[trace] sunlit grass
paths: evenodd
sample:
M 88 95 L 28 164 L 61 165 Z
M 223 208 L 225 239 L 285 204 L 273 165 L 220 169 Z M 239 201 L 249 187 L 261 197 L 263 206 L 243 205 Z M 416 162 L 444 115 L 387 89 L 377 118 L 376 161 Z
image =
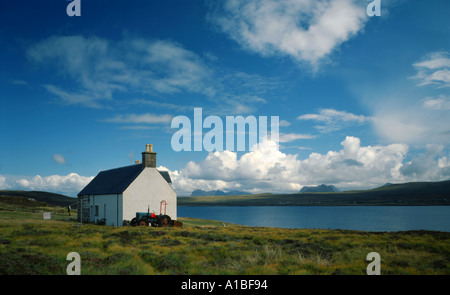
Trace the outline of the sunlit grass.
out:
M 66 257 L 69 252 L 78 252 L 81 257 L 81 273 L 86 275 L 111 274 L 133 275 L 138 274 L 250 274 L 325 275 L 338 274 L 365 275 L 368 263 L 365 258 L 369 252 L 378 252 L 381 257 L 381 274 L 450 274 L 450 233 L 418 231 L 404 232 L 374 232 L 309 229 L 288 229 L 241 226 L 222 222 L 188 218 L 179 218 L 183 224 L 183 228 L 120 227 L 120 228 L 87 224 L 80 225 L 74 218 L 70 219 L 63 208 L 40 207 L 26 208 L 16 211 L 14 206 L 0 206 L 0 274 L 65 274 L 68 263 Z M 43 211 L 52 211 L 52 220 L 42 220 Z

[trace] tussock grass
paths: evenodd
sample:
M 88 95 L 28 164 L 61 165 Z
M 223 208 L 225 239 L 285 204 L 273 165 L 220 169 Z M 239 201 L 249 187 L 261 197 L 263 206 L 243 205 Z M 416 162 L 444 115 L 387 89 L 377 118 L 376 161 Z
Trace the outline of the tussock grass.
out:
M 17 204 L 5 206 L 0 203 L 0 274 L 65 274 L 67 265 L 66 257 L 69 252 L 78 252 L 81 257 L 81 273 L 86 275 L 185 274 L 274 274 L 365 275 L 368 263 L 365 259 L 369 252 L 378 252 L 381 257 L 381 273 L 417 275 L 428 274 L 450 274 L 450 233 L 426 231 L 387 232 L 372 232 L 337 230 L 287 229 L 241 226 L 214 221 L 186 218 L 179 219 L 183 224 L 183 228 L 123 227 L 119 228 L 87 224 L 80 225 L 73 219 L 69 219 L 64 208 L 52 207 L 20 207 L 22 211 L 16 209 Z M 52 211 L 52 220 L 42 220 L 43 211 Z

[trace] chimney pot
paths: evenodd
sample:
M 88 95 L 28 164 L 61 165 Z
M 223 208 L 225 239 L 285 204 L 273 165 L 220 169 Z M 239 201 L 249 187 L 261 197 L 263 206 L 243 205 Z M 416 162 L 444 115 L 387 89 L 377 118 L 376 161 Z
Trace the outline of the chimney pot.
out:
M 136 164 L 140 164 L 140 160 L 136 160 L 135 163 Z
M 153 152 L 153 145 L 151 144 L 146 144 L 146 148 L 145 152 L 142 153 L 142 165 L 145 167 L 156 168 L 156 154 L 157 153 Z

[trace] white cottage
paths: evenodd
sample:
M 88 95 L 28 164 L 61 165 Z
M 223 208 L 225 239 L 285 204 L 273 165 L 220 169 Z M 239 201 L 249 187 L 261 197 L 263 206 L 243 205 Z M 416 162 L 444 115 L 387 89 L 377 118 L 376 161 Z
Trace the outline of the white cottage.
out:
M 177 196 L 171 185 L 171 180 L 168 171 L 160 171 L 156 169 L 156 153 L 153 152 L 152 145 L 147 144 L 146 151 L 142 153 L 142 165 L 138 162 L 134 165 L 103 171 L 101 171 L 78 195 L 78 201 L 81 206 L 78 206 L 78 220 L 84 223 L 94 222 L 95 223 L 103 222 L 107 225 L 116 226 L 122 226 L 124 220 L 130 220 L 136 216 L 136 212 L 147 212 L 149 208 L 151 213 L 169 215 L 172 220 L 177 220 Z

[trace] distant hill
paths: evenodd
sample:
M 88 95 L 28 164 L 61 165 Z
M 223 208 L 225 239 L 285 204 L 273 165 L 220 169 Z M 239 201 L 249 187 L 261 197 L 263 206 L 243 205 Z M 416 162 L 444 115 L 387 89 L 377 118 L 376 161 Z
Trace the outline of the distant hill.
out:
M 198 190 L 194 190 L 191 194 L 191 196 L 219 196 L 238 195 L 250 195 L 250 193 L 242 191 L 233 191 L 225 192 L 220 190 L 206 191 L 199 189 Z
M 22 191 L 4 190 L 0 190 L 0 196 L 15 197 L 22 197 L 39 202 L 44 202 L 52 205 L 66 207 L 70 205 L 72 209 L 76 209 L 76 205 L 77 199 L 60 194 L 53 193 L 40 191 Z
M 333 192 L 337 192 L 341 191 L 334 186 L 332 185 L 328 185 L 322 184 L 318 186 L 305 186 L 301 189 L 299 193 L 316 193 Z
M 181 206 L 431 206 L 446 206 L 450 205 L 450 180 L 438 182 L 415 182 L 399 184 L 393 184 L 385 185 L 381 187 L 367 190 L 361 190 L 338 192 L 308 193 L 280 194 L 260 194 L 228 196 L 197 196 L 178 198 L 178 205 Z

